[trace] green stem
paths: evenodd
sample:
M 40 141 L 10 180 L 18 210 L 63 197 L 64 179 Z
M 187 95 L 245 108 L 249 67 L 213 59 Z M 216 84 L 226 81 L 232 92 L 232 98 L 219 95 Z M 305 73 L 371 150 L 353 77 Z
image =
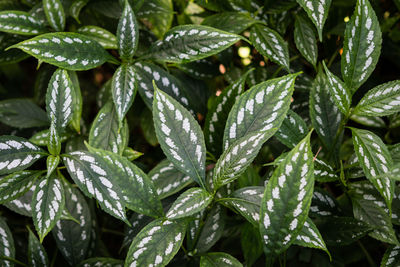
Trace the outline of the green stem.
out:
M 120 232 L 119 232 L 111 229 L 103 228 L 100 230 L 104 233 L 108 233 L 120 236 L 124 236 L 124 234 Z
M 339 53 L 339 52 L 341 48 L 340 47 L 336 49 L 336 50 L 329 60 L 327 66 L 327 68 L 331 68 L 330 67 L 333 63 Z
M 4 261 L 7 261 L 12 262 L 19 265 L 28 267 L 28 265 L 22 262 L 10 257 L 4 256 L 0 256 L 0 259 Z
M 55 249 L 53 255 L 50 266 L 53 267 L 55 266 L 56 259 L 58 254 L 58 249 Z
M 334 151 L 335 151 L 336 145 L 341 135 L 344 130 L 345 126 L 351 115 L 352 111 L 351 109 L 345 117 L 341 122 L 337 132 L 334 140 L 333 143 L 332 147 L 327 156 L 328 160 L 330 160 L 332 156 Z
M 358 240 L 357 241 L 357 242 L 361 249 L 365 255 L 368 262 L 371 267 L 376 267 L 376 265 L 374 261 L 367 250 L 362 243 Z

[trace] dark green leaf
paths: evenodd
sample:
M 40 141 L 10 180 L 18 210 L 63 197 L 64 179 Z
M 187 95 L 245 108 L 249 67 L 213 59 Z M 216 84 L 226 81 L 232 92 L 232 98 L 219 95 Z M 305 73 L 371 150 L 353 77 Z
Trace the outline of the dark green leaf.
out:
M 171 0 L 145 0 L 143 4 L 139 10 L 137 15 L 139 19 L 149 22 L 149 26 L 153 33 L 159 38 L 163 37 L 166 31 L 168 31 L 171 26 L 173 20 L 174 14 L 173 5 Z
M 30 100 L 28 99 L 10 99 L 6 100 L 0 101 L 0 121 L 5 124 L 13 127 L 20 128 L 26 128 L 47 126 L 49 125 L 49 121 L 45 111 L 44 111 Z
M 400 261 L 400 246 L 390 246 L 386 251 L 382 259 L 380 267 L 393 267 L 397 266 Z
M 43 246 L 39 241 L 33 232 L 29 229 L 28 253 L 28 258 L 31 266 L 35 267 L 38 266 L 49 266 L 49 262 L 45 248 Z
M 315 67 L 317 62 L 318 54 L 317 40 L 316 40 L 314 31 L 308 20 L 307 20 L 301 16 L 296 16 L 295 26 L 294 33 L 294 40 L 297 48 L 306 60 L 310 63 Z
M 45 32 L 44 25 L 34 17 L 28 13 L 20 11 L 13 11 L 7 10 L 9 11 L 0 11 L 0 31 L 23 35 L 36 35 Z
M 239 34 L 248 28 L 256 22 L 256 20 L 252 19 L 248 13 L 240 12 L 223 12 L 205 18 L 202 22 L 202 25 L 210 26 L 211 27 L 236 34 Z
M 281 142 L 290 148 L 294 147 L 307 135 L 307 131 L 308 127 L 302 118 L 296 113 L 290 110 L 289 110 L 286 117 L 283 121 L 278 131 L 276 132 L 275 136 Z
M 117 35 L 117 44 L 119 52 L 121 59 L 128 61 L 132 59 L 134 55 L 138 45 L 139 35 L 139 24 L 137 23 L 135 15 L 129 3 L 129 1 L 125 1 L 125 6 L 121 16 L 118 24 Z
M 80 23 L 79 18 L 80 13 L 83 7 L 85 7 L 89 0 L 74 0 L 69 9 L 69 12 L 74 19 L 79 23 Z
M 243 267 L 243 266 L 237 259 L 226 253 L 220 252 L 211 252 L 213 253 L 208 253 L 202 256 L 201 255 L 200 263 L 200 267 L 212 267 L 210 266 L 226 267 L 230 266 L 237 267 Z
M 78 265 L 76 266 L 81 267 L 95 267 L 99 266 L 106 267 L 122 267 L 124 266 L 124 262 L 123 261 L 118 259 L 108 258 L 97 257 L 95 258 L 90 258 L 83 261 Z
M 47 18 L 47 20 L 50 25 L 54 30 L 59 31 L 63 31 L 65 27 L 65 22 L 66 20 L 64 11 L 62 3 L 60 0 L 43 0 L 43 8 Z
M 330 255 L 328 250 L 322 237 L 318 229 L 314 223 L 310 218 L 307 218 L 307 219 L 302 229 L 296 238 L 296 239 L 293 244 L 305 247 L 308 247 L 315 248 L 323 250 L 329 254 L 327 255 Z
M 5 220 L 1 217 L 0 218 L 0 235 L 2 242 L 0 242 L 0 256 L 6 256 L 4 257 L 14 258 L 15 256 L 15 251 L 14 240 L 11 232 Z M 12 262 L 4 260 L 0 260 L 1 265 L 7 267 L 15 266 Z
M 35 191 L 38 181 L 36 181 L 36 183 L 31 186 L 31 187 L 25 194 L 18 198 L 9 202 L 2 204 L 11 210 L 21 215 L 32 217 L 32 212 L 31 205 L 33 193 Z
M 41 171 L 21 171 L 19 172 L 15 172 L 5 177 L 0 180 L 0 203 L 2 204 L 16 199 L 25 194 L 33 185 L 38 177 L 44 173 Z
M 87 36 L 98 42 L 103 48 L 108 49 L 117 49 L 117 39 L 115 35 L 108 31 L 100 27 L 96 26 L 88 25 L 90 26 L 83 26 L 78 29 L 77 28 L 77 32 Z M 85 0 L 77 0 L 80 1 L 87 1 Z
M 203 253 L 209 250 L 221 237 L 225 226 L 224 215 L 224 209 L 219 205 L 215 205 L 208 214 L 203 226 L 198 236 L 196 247 L 198 253 Z

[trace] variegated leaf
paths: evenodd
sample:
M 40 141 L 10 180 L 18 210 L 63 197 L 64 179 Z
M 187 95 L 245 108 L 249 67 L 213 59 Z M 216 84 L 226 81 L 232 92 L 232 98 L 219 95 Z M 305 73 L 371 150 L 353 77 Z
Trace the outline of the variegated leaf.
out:
M 80 133 L 81 129 L 80 128 L 82 112 L 83 101 L 78 77 L 75 71 L 68 71 L 68 74 L 70 78 L 72 85 L 72 89 L 74 92 L 72 95 L 74 96 L 72 100 L 73 100 L 72 105 L 72 118 L 70 124 L 77 133 Z
M 193 179 L 205 189 L 205 156 L 206 152 L 203 134 L 199 125 L 192 116 L 186 109 L 170 96 L 158 89 L 154 83 L 156 90 L 153 105 L 153 116 L 156 134 L 162 149 L 168 158 L 174 165 L 178 169 Z
M 334 168 L 325 162 L 317 158 L 316 158 L 314 162 L 314 174 L 315 180 L 316 180 L 320 182 L 326 182 L 335 181 L 339 180 L 339 177 Z
M 156 267 L 161 266 L 166 266 L 178 251 L 183 241 L 185 233 L 187 227 L 187 223 L 183 221 L 172 221 L 159 219 L 149 224 L 140 231 L 134 239 L 130 246 L 125 262 L 125 267 L 130 266 L 152 266 Z
M 221 238 L 225 225 L 225 212 L 224 208 L 220 205 L 215 205 L 210 211 L 207 216 L 198 235 L 197 242 L 195 249 L 196 249 L 198 253 L 203 253 L 207 251 Z
M 60 0 L 43 0 L 43 7 L 47 20 L 49 24 L 54 30 L 59 31 L 63 31 L 65 27 L 66 17 L 65 19 L 65 14 L 62 3 Z
M 113 76 L 111 88 L 112 90 L 113 100 L 120 124 L 124 119 L 126 113 L 127 113 L 133 102 L 138 88 L 137 83 L 137 79 L 135 75 L 135 70 L 133 66 L 128 64 L 122 64 L 116 71 Z
M 347 23 L 345 33 L 343 51 L 343 55 L 341 61 L 342 76 L 348 88 L 354 93 L 368 78 L 374 70 L 380 55 L 382 39 L 382 35 L 378 20 L 373 9 L 368 0 L 357 0 L 357 4 L 354 12 L 349 22 Z
M 240 174 L 244 172 L 254 159 L 257 155 L 263 144 L 273 135 L 276 130 L 274 128 L 266 131 L 252 132 L 235 141 L 226 149 L 217 162 L 213 174 L 214 192 L 222 186 L 227 184 L 235 180 Z
M 38 146 L 47 146 L 49 141 L 50 130 L 48 129 L 37 132 L 29 140 L 29 141 Z M 59 136 L 60 140 L 61 143 L 66 141 L 67 139 L 71 137 L 71 133 L 67 131 L 66 132 L 62 132 Z
M 38 20 L 32 16 L 28 13 L 21 11 L 13 11 L 7 10 L 9 11 L 0 11 L 0 31 L 16 34 L 25 35 L 36 35 L 45 32 L 46 30 L 43 24 Z
M 352 99 L 351 98 L 351 93 L 346 84 L 343 83 L 338 77 L 331 73 L 327 67 L 326 68 L 325 62 L 323 62 L 324 68 L 330 85 L 328 88 L 331 95 L 336 105 L 339 109 L 344 115 L 347 115 L 350 109 Z
M 114 152 L 115 153 L 122 154 L 124 150 L 127 145 L 129 136 L 129 131 L 127 121 L 125 120 L 121 128 L 119 127 L 119 123 L 116 109 L 112 102 L 108 101 L 99 112 L 96 117 L 91 127 L 89 135 L 89 145 L 93 147 Z
M 28 260 L 29 258 L 30 265 L 34 267 L 39 266 L 45 267 L 50 266 L 46 250 L 43 246 L 39 241 L 33 232 L 29 229 L 28 250 Z
M 117 44 L 119 52 L 121 59 L 126 61 L 130 61 L 133 57 L 137 48 L 138 44 L 139 36 L 139 25 L 137 21 L 134 13 L 129 3 L 129 1 L 125 1 L 125 6 L 121 16 L 118 24 L 117 35 Z
M 51 177 L 42 179 L 38 184 L 34 192 L 31 205 L 32 209 L 32 215 L 34 224 L 39 237 L 41 243 L 48 232 L 49 233 L 56 223 L 61 217 L 63 210 L 64 210 L 65 200 L 64 192 L 62 184 L 60 180 L 57 176 L 53 175 Z
M 298 114 L 293 111 L 289 110 L 286 117 L 283 121 L 279 129 L 275 135 L 280 142 L 291 148 L 295 147 L 307 134 L 308 127 L 302 118 Z
M 230 255 L 226 253 L 220 252 L 211 252 L 213 253 L 208 253 L 200 257 L 200 267 L 208 267 L 212 266 L 225 267 L 230 267 L 228 266 L 235 267 L 243 267 L 243 266 L 237 259 Z
M 252 27 L 250 35 L 250 39 L 252 43 L 259 52 L 264 56 L 283 67 L 289 72 L 289 56 L 288 45 L 285 40 L 281 37 L 279 33 L 265 26 L 260 24 L 261 25 L 256 25 Z
M 51 33 L 43 34 L 34 38 L 24 41 L 10 47 L 11 48 L 18 48 L 20 49 L 41 61 L 69 70 L 86 70 L 94 68 L 101 65 L 108 60 L 113 59 L 100 44 L 92 40 L 91 38 L 81 34 L 68 32 L 69 33 L 63 33 Z
M 32 209 L 31 207 L 32 197 L 37 185 L 38 181 L 35 182 L 29 189 L 25 194 L 18 198 L 9 202 L 2 204 L 5 206 L 9 209 L 21 215 L 25 216 L 32 217 Z
M 206 59 L 202 59 L 195 61 L 183 64 L 181 64 L 177 65 L 177 67 L 188 75 L 196 79 L 210 79 L 218 75 L 219 73 L 218 67 L 210 60 Z
M 83 26 L 78 29 L 77 30 L 78 33 L 85 35 L 91 38 L 95 41 L 96 41 L 105 49 L 117 49 L 117 39 L 115 35 L 108 31 L 100 27 L 96 26 L 89 25 L 87 26 Z M 84 1 L 88 1 L 86 0 L 77 0 L 81 2 Z
M 99 266 L 110 267 L 122 267 L 124 266 L 124 262 L 121 260 L 112 258 L 100 257 L 96 257 L 94 258 L 90 258 L 83 261 L 78 264 L 77 267 L 95 267 Z
M 47 158 L 46 162 L 47 168 L 47 173 L 46 177 L 49 177 L 56 169 L 59 163 L 60 159 L 60 157 L 59 156 L 49 155 Z
M 85 7 L 89 0 L 74 0 L 71 5 L 69 9 L 69 12 L 74 19 L 79 23 L 80 23 L 79 18 L 80 13 L 83 7 Z
M 293 148 L 275 170 L 266 187 L 261 207 L 260 226 L 260 232 L 264 242 L 264 252 L 270 257 L 274 258 L 291 245 L 301 231 L 308 216 L 309 208 L 311 204 L 314 181 L 313 168 L 314 170 L 313 158 L 310 143 L 310 132 L 295 148 Z
M 359 162 L 367 179 L 371 182 L 384 198 L 390 211 L 394 192 L 394 182 L 387 177 L 378 177 L 385 174 L 392 168 L 393 162 L 389 152 L 386 146 L 378 136 L 371 132 L 366 130 L 351 128 L 352 131 L 354 148 Z
M 243 38 L 238 35 L 222 31 L 211 27 L 199 25 L 181 25 L 173 28 L 165 34 L 164 39 L 155 43 L 150 49 L 150 53 L 146 57 L 161 61 L 179 63 L 184 63 L 204 58 L 218 53 L 232 45 Z
M 307 19 L 300 16 L 296 16 L 295 26 L 294 31 L 294 40 L 297 48 L 306 60 L 310 63 L 315 67 L 317 62 L 318 56 L 318 51 L 317 42 L 314 31 Z
M 126 228 L 125 231 L 123 243 L 122 242 L 121 248 L 123 248 L 128 247 L 139 232 L 148 224 L 154 220 L 154 218 L 146 216 L 142 214 L 137 213 L 133 213 L 131 217 L 129 219 L 130 224 L 131 222 L 131 226 Z
M 61 149 L 61 143 L 59 135 L 56 129 L 56 126 L 54 121 L 51 122 L 50 128 L 48 142 L 47 148 L 50 153 L 55 156 L 60 154 Z
M 0 242 L 0 257 L 3 256 L 11 258 L 15 258 L 15 251 L 14 240 L 11 232 L 5 220 L 1 217 L 0 218 L 0 237 L 2 242 Z M 7 267 L 11 267 L 15 265 L 11 262 L 7 260 L 0 260 L 0 265 Z
M 378 86 L 372 89 L 365 94 L 355 108 L 353 114 L 361 116 L 386 116 L 391 115 L 395 113 L 400 112 L 400 80 L 396 80 Z
M 385 122 L 382 118 L 378 117 L 374 117 L 361 115 L 356 115 L 354 114 L 350 116 L 350 119 L 362 125 L 375 128 L 384 128 L 386 127 L 386 123 Z
M 236 34 L 240 34 L 241 33 L 252 25 L 257 22 L 257 21 L 252 18 L 249 13 L 243 12 L 220 12 L 222 13 L 215 14 L 207 17 L 203 20 L 201 24 Z
M 266 81 L 254 86 L 240 96 L 233 106 L 229 114 L 225 128 L 224 135 L 224 149 L 226 149 L 236 140 L 252 132 L 266 131 L 275 128 L 275 132 L 280 127 L 282 122 L 284 119 L 289 108 L 291 97 L 293 92 L 295 77 L 296 79 L 297 73 L 279 78 Z
M 213 196 L 209 194 L 206 190 L 198 187 L 189 189 L 181 194 L 172 205 L 166 215 L 167 219 L 175 219 L 187 217 L 191 215 L 199 212 L 205 208 L 210 204 L 213 199 Z
M 42 150 L 38 147 L 27 140 L 23 138 L 14 136 L 5 136 L 0 136 L 0 175 L 11 173 L 17 171 L 24 170 L 30 166 L 40 158 L 48 154 Z
M 49 121 L 47 116 L 45 112 L 39 107 L 30 100 L 28 99 L 9 99 L 0 101 L 0 121 L 5 124 L 13 127 L 22 128 L 40 127 L 49 125 Z
M 317 29 L 320 41 L 322 42 L 322 36 L 323 27 L 327 18 L 329 9 L 331 4 L 331 0 L 296 0 L 299 4 L 306 12 L 316 27 Z
M 315 248 L 323 250 L 330 256 L 330 254 L 322 237 L 318 229 L 314 223 L 310 218 L 307 218 L 306 222 L 305 222 L 303 227 L 299 234 L 297 235 L 296 239 L 293 243 L 293 244 L 305 247 Z
M 3 177 L 0 181 L 0 204 L 6 203 L 16 199 L 25 194 L 33 185 L 38 177 L 40 177 L 43 173 L 43 171 L 30 171 L 28 170 L 26 171 L 15 172 L 7 176 Z
M 398 245 L 394 246 L 390 246 L 386 251 L 382 259 L 380 266 L 383 267 L 396 267 L 400 261 L 400 246 Z

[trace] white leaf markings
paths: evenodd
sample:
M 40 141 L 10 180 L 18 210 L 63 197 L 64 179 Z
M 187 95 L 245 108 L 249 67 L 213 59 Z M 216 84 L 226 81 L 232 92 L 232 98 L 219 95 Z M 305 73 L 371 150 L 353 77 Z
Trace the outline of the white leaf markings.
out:
M 83 26 L 78 29 L 77 28 L 77 32 L 87 36 L 98 42 L 103 48 L 108 49 L 117 49 L 117 39 L 115 35 L 108 31 L 100 27 L 96 26 L 89 25 L 87 26 Z
M 294 240 L 294 244 L 307 247 L 316 248 L 326 251 L 328 253 L 329 257 L 330 255 L 327 248 L 325 243 L 318 229 L 311 219 L 307 218 L 306 222 L 305 222 L 303 227 L 299 234 L 297 236 L 295 242 Z
M 201 188 L 191 188 L 180 195 L 172 205 L 166 215 L 167 219 L 176 219 L 186 217 L 196 213 L 200 211 L 210 204 L 213 198 L 207 191 Z
M 381 265 L 379 266 L 386 267 L 395 267 L 398 263 L 400 260 L 400 246 L 398 245 L 394 246 L 392 246 L 387 249 L 382 259 Z
M 200 267 L 216 266 L 221 267 L 243 267 L 243 266 L 237 259 L 230 255 L 226 253 L 220 252 L 211 252 L 213 253 L 208 253 L 202 256 L 201 255 L 200 263 Z
M 139 35 L 139 25 L 136 20 L 135 15 L 128 1 L 125 1 L 125 6 L 122 14 L 118 24 L 117 33 L 117 44 L 121 59 L 128 61 L 132 59 L 138 45 Z
M 281 126 L 274 136 L 278 138 L 278 140 L 290 148 L 294 148 L 307 134 L 308 127 L 302 118 L 298 114 L 293 111 L 289 110 L 286 117 L 283 121 Z
M 1 216 L 0 218 L 0 256 L 4 256 L 12 258 L 16 257 L 15 256 L 15 251 L 14 240 L 11 232 L 8 226 L 5 221 Z M 6 260 L 0 260 L 1 265 L 7 267 L 11 267 L 15 265 L 10 262 L 10 261 Z
M 0 180 L 0 203 L 8 202 L 14 200 L 18 198 L 24 194 L 32 187 L 36 180 L 44 172 L 40 171 L 21 171 L 19 172 L 15 172 L 5 177 Z
M 314 66 L 316 66 L 317 61 L 318 57 L 318 51 L 317 42 L 314 31 L 312 27 L 306 19 L 301 16 L 296 16 L 295 26 L 294 33 L 294 38 L 295 44 L 297 48 L 306 60 Z
M 44 25 L 38 20 L 32 16 L 28 13 L 20 11 L 13 11 L 7 10 L 9 11 L 4 11 L 0 12 L 0 31 L 17 34 L 24 35 L 36 35 L 45 31 Z
M 47 254 L 45 249 L 43 246 L 36 237 L 33 232 L 29 229 L 28 250 L 28 258 L 30 262 L 31 266 L 35 267 L 38 266 L 49 266 L 49 263 Z
M 66 20 L 64 11 L 63 6 L 60 0 L 43 0 L 43 8 L 47 18 L 47 20 L 50 25 L 54 30 L 59 31 L 63 31 L 65 27 L 65 20 Z

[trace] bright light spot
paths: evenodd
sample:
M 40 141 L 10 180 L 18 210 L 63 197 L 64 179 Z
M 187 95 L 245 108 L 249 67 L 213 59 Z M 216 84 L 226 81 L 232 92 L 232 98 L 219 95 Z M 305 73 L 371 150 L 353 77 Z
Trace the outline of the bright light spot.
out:
M 384 19 L 385 19 L 389 18 L 390 14 L 391 13 L 387 11 L 385 12 L 384 13 Z
M 251 63 L 251 59 L 249 58 L 243 58 L 242 60 L 242 64 L 246 66 L 250 64 Z
M 264 61 L 260 61 L 259 64 L 262 68 L 263 67 L 265 66 L 265 62 Z
M 344 19 L 344 22 L 347 23 L 350 19 L 347 15 Z
M 221 74 L 224 74 L 226 71 L 226 69 L 224 65 L 222 64 L 219 65 L 219 70 Z
M 216 92 L 216 96 L 219 96 L 222 92 L 219 88 Z
M 343 49 L 342 47 L 339 51 L 340 55 L 344 54 L 343 53 Z
M 247 47 L 241 47 L 238 49 L 238 53 L 241 58 L 245 58 L 249 57 L 250 53 L 250 48 L 246 46 Z

